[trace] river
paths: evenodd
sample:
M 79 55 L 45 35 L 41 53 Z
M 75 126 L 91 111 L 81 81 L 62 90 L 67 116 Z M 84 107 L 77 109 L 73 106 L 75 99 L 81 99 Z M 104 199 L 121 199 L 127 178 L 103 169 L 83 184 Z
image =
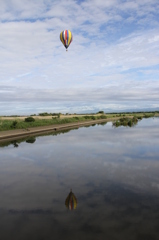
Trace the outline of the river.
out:
M 112 240 L 122 239 L 137 240 L 142 239 L 147 240 L 155 240 L 159 239 L 159 118 L 142 119 L 135 127 L 123 127 L 113 128 L 111 122 L 84 127 L 55 135 L 38 136 L 30 141 L 13 142 L 0 147 L 0 239 L 7 240 L 11 239 L 22 240 L 30 239 L 41 240 L 61 239 L 92 240 L 103 240 L 107 239 Z

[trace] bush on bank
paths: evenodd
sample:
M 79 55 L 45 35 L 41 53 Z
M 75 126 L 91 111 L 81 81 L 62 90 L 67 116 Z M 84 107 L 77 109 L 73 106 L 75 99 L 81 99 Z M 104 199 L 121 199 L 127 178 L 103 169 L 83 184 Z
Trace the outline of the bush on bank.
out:
M 29 118 L 25 118 L 25 122 L 35 122 L 35 119 L 32 117 L 27 117 Z
M 113 122 L 113 124 L 112 124 L 114 127 L 125 126 L 131 127 L 136 125 L 138 122 L 138 118 L 137 117 L 129 118 L 123 117 L 125 118 L 121 118 L 118 120 Z

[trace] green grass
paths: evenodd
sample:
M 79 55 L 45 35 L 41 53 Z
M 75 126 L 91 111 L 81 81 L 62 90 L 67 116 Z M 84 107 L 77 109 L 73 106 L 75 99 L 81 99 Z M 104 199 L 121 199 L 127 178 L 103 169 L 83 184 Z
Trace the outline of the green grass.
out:
M 0 131 L 10 130 L 17 129 L 26 129 L 32 127 L 44 126 L 48 126 L 54 124 L 59 124 L 72 123 L 82 121 L 91 120 L 104 119 L 108 118 L 104 115 L 100 115 L 102 116 L 86 116 L 80 117 L 64 118 L 62 119 L 58 118 L 46 119 L 35 119 L 35 121 L 33 122 L 25 122 L 25 120 L 16 119 L 16 123 L 15 125 L 15 120 L 4 120 L 0 119 Z

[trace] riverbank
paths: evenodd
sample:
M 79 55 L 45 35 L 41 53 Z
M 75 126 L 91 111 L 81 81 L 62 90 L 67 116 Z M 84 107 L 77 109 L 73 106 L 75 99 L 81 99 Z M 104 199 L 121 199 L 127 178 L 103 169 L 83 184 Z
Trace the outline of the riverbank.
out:
M 43 125 L 37 126 L 39 125 L 33 125 L 33 127 L 30 123 L 26 123 L 29 125 L 20 126 L 21 128 L 8 129 L 3 131 L 2 129 L 0 132 L 0 142 L 8 141 L 13 140 L 19 139 L 25 137 L 31 136 L 35 136 L 39 134 L 52 132 L 61 131 L 74 128 L 83 127 L 81 126 L 96 124 L 106 122 L 113 122 L 113 125 L 117 127 L 118 126 L 120 121 L 116 120 L 131 119 L 136 118 L 136 120 L 139 119 L 151 117 L 158 116 L 159 114 L 153 114 L 143 113 L 138 114 L 125 114 L 115 115 L 109 114 L 90 116 L 86 115 L 81 117 L 81 116 L 76 115 L 76 117 L 70 118 L 55 119 L 51 120 L 50 124 L 43 122 L 41 122 L 47 125 Z M 2 119 L 2 117 L 1 116 L 0 120 L 8 122 L 7 121 L 9 120 Z M 20 121 L 24 123 L 24 118 L 23 121 L 21 119 Z M 18 117 L 15 119 L 18 120 Z M 37 119 L 36 122 L 38 122 Z M 117 123 L 114 122 L 117 121 Z
M 78 122 L 72 123 L 58 124 L 54 124 L 49 126 L 45 126 L 35 127 L 24 129 L 19 129 L 3 131 L 0 131 L 0 142 L 8 141 L 13 140 L 19 139 L 23 137 L 32 136 L 34 135 L 35 136 L 41 133 L 45 133 L 50 132 L 60 131 L 77 127 L 81 127 L 84 126 L 89 125 L 106 122 L 112 122 L 112 121 L 120 119 L 120 117 L 113 117 L 115 118 L 101 119 L 97 120 L 93 120 Z

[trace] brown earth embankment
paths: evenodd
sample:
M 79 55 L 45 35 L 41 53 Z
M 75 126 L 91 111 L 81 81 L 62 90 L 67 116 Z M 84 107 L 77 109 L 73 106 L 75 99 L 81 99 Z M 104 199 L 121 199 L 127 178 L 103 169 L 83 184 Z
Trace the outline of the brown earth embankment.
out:
M 19 139 L 26 136 L 26 137 L 29 136 L 33 135 L 35 136 L 41 133 L 45 133 L 57 131 L 60 131 L 77 127 L 81 127 L 86 125 L 90 125 L 99 123 L 108 122 L 114 121 L 120 119 L 120 117 L 115 117 L 113 118 L 103 119 L 87 121 L 76 122 L 72 123 L 60 124 L 55 124 L 47 126 L 34 127 L 25 129 L 19 129 L 3 131 L 0 132 L 0 142 L 4 142 L 5 141 Z

